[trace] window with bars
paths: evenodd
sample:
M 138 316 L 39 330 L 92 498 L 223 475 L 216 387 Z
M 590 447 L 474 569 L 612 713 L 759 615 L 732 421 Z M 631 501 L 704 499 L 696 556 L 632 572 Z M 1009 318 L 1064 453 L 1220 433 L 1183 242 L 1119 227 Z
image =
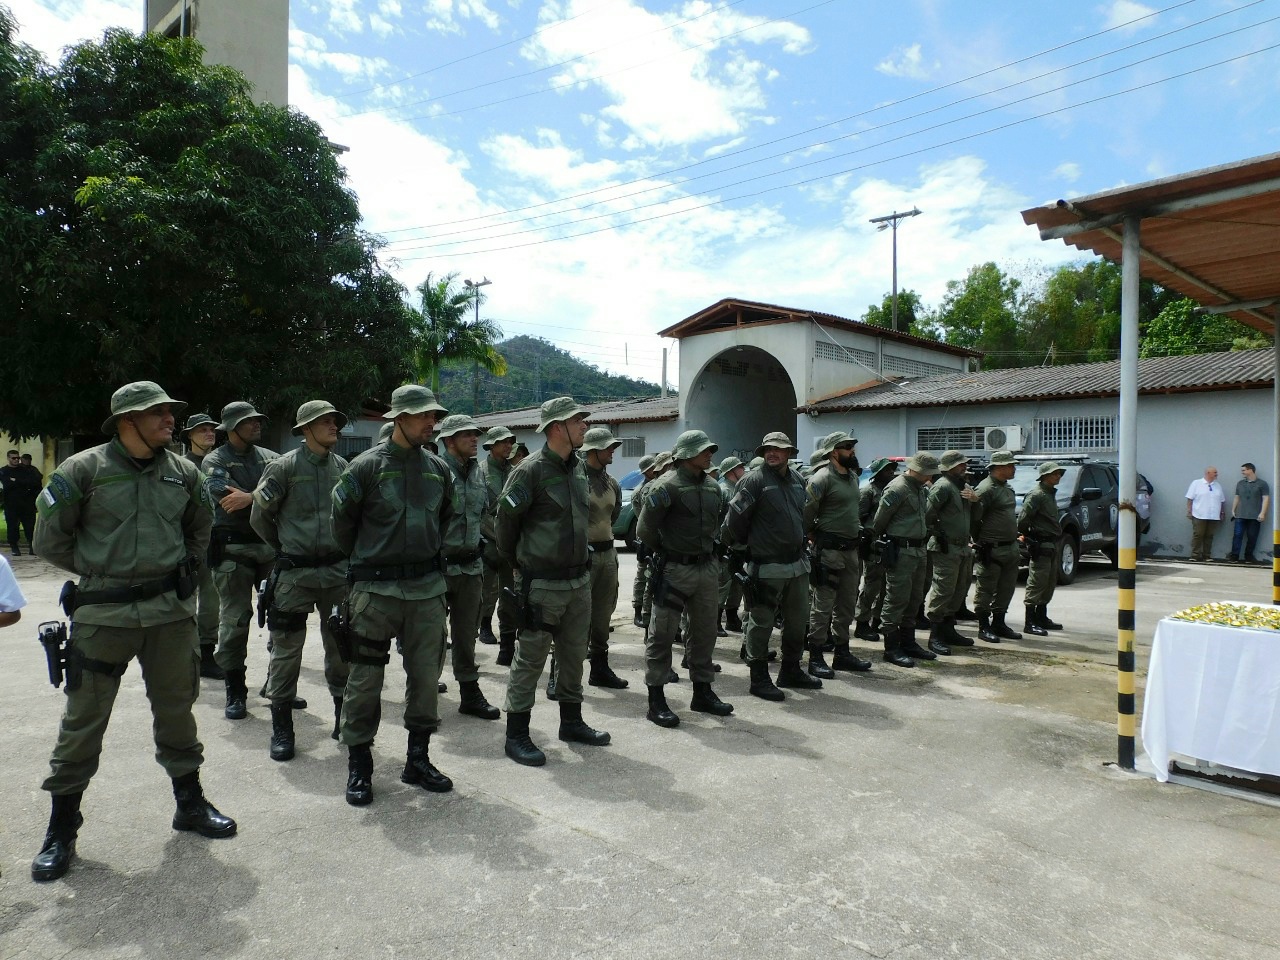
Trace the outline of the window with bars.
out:
M 917 433 L 917 449 L 931 451 L 959 450 L 964 451 L 980 451 L 984 449 L 984 434 L 987 426 L 951 426 L 942 427 L 918 428 Z
M 935 376 L 953 374 L 957 374 L 961 372 L 958 368 L 936 364 L 886 353 L 883 362 L 883 373 L 888 374 L 893 373 L 917 376 Z
M 1111 451 L 1116 449 L 1117 415 L 1105 416 L 1089 416 L 1037 419 L 1035 436 L 1037 449 L 1044 453 L 1060 452 Z
M 618 449 L 618 456 L 625 458 L 639 458 L 645 455 L 646 437 L 620 437 L 621 445 Z
M 815 358 L 868 366 L 874 369 L 877 358 L 873 352 L 849 347 L 823 340 L 817 340 L 815 344 Z
M 373 444 L 373 438 L 366 436 L 339 436 L 336 451 L 339 455 L 348 460 L 371 448 Z

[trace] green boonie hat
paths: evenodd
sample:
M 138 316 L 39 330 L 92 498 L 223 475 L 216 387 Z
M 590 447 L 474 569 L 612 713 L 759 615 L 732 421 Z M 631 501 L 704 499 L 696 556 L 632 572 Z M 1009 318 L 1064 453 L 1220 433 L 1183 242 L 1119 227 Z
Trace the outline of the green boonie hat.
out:
M 814 467 L 826 461 L 830 452 L 824 451 L 820 446 L 810 457 L 808 467 Z
M 566 396 L 552 399 L 542 403 L 540 410 L 540 422 L 536 432 L 544 432 L 552 423 L 570 420 L 579 415 L 587 416 L 588 411 L 583 408 L 571 397 Z
M 1044 476 L 1058 472 L 1065 472 L 1065 467 L 1054 461 L 1046 461 L 1038 465 L 1038 476 Z
M 415 384 L 408 384 L 397 388 L 393 391 L 390 410 L 383 415 L 384 419 L 393 420 L 401 414 L 419 414 L 433 411 L 447 415 L 447 409 L 438 403 L 434 394 L 429 388 Z
M 296 413 L 296 421 L 291 433 L 295 435 L 301 435 L 302 428 L 323 416 L 330 414 L 334 415 L 338 425 L 338 429 L 342 430 L 348 422 L 348 418 L 327 401 L 319 400 L 314 400 L 301 404 Z
M 756 455 L 749 463 L 747 469 L 751 470 L 761 466 L 764 462 L 763 456 Z
M 487 450 L 497 443 L 510 439 L 515 440 L 515 434 L 505 426 L 496 426 L 489 429 L 483 438 L 482 443 L 483 448 Z
M 930 476 L 939 474 L 939 460 L 930 453 L 924 451 L 920 451 L 906 461 L 906 469 Z
M 856 446 L 857 440 L 851 435 L 842 431 L 836 431 L 824 437 L 817 450 L 825 457 L 829 457 L 832 452 L 839 446 L 852 443 Z
M 737 456 L 730 456 L 722 460 L 718 468 L 721 476 L 725 476 L 733 470 L 743 465 L 742 461 Z
M 270 418 L 257 411 L 252 403 L 245 401 L 234 401 L 224 406 L 221 412 L 222 421 L 219 425 L 219 429 L 225 432 L 233 431 L 239 424 L 248 419 L 259 418 L 265 420 Z
M 140 381 L 127 384 L 116 390 L 111 397 L 111 415 L 103 422 L 101 430 L 102 434 L 110 434 L 114 432 L 116 418 L 126 413 L 142 411 L 157 405 L 168 403 L 177 409 L 172 410 L 176 415 L 186 408 L 186 403 L 172 399 L 157 383 L 150 381 Z
M 672 456 L 670 451 L 664 451 L 657 454 L 650 468 L 656 473 L 662 471 L 670 465 L 672 461 Z
M 201 412 L 190 415 L 187 419 L 182 431 L 183 434 L 187 434 L 191 430 L 198 426 L 209 425 L 216 427 L 216 422 L 206 413 Z
M 779 432 L 771 432 L 765 436 L 761 444 L 757 449 L 757 456 L 763 456 L 765 450 L 770 447 L 774 448 L 790 450 L 793 454 L 798 453 L 798 448 L 792 443 L 785 433 Z
M 472 431 L 478 434 L 484 432 L 472 416 L 459 414 L 445 417 L 437 426 L 438 436 L 441 440 L 462 432 Z
M 1014 456 L 1010 451 L 995 451 L 991 456 L 988 465 L 988 469 L 995 466 L 1012 465 L 1016 464 Z
M 521 451 L 527 456 L 530 452 L 528 445 L 523 441 L 518 441 L 513 448 L 513 455 Z
M 647 472 L 652 466 L 656 459 L 653 455 L 645 455 L 638 460 L 637 469 L 642 473 Z
M 585 452 L 605 450 L 617 447 L 622 444 L 622 440 L 615 438 L 607 427 L 595 427 L 586 431 L 581 451 Z
M 388 440 L 393 434 L 395 426 L 394 422 L 388 422 L 381 427 L 379 433 L 377 442 L 382 442 Z
M 897 464 L 890 459 L 881 457 L 873 461 L 868 468 L 869 472 L 869 476 L 874 477 L 876 476 L 887 468 L 893 468 L 896 473 Z
M 941 471 L 945 472 L 949 471 L 959 465 L 968 462 L 968 457 L 959 451 L 955 450 L 949 450 L 944 453 L 940 459 L 939 464 Z
M 709 438 L 705 432 L 700 430 L 688 430 L 679 435 L 671 453 L 671 461 L 678 461 L 690 459 L 699 455 L 709 449 L 714 453 L 719 448 Z

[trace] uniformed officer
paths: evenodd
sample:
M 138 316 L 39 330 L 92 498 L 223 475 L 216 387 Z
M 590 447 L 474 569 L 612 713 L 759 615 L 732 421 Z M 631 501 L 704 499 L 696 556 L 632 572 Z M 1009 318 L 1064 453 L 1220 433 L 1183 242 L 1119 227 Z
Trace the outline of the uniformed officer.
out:
M 1046 636 L 1051 629 L 1061 629 L 1062 625 L 1049 619 L 1047 609 L 1055 591 L 1057 567 L 1057 545 L 1062 533 L 1056 497 L 1056 489 L 1066 469 L 1051 460 L 1038 465 L 1039 483 L 1025 496 L 1018 518 L 1018 530 L 1026 543 L 1029 559 L 1029 567 L 1024 597 L 1025 607 L 1024 629 L 1033 635 Z
M 854 636 L 872 643 L 880 642 L 879 630 L 884 596 L 885 572 L 881 551 L 874 545 L 874 538 L 868 534 L 863 536 L 860 546 L 860 557 L 863 562 L 863 579 L 858 598 Z M 859 514 L 861 529 L 868 531 L 885 488 L 896 475 L 897 464 L 887 458 L 879 458 L 871 463 L 869 469 L 871 476 L 870 482 L 859 487 Z
M 215 657 L 219 631 L 219 600 L 211 569 L 207 563 L 202 563 L 200 573 L 196 621 L 201 653 L 201 677 L 224 681 L 226 673 L 218 666 Z M 186 458 L 202 471 L 203 460 L 216 446 L 216 423 L 207 413 L 197 413 L 188 416 L 182 432 L 186 439 L 187 449 Z
M 272 571 L 274 551 L 251 526 L 252 499 L 267 464 L 279 454 L 258 445 L 266 418 L 247 401 L 235 401 L 223 407 L 220 428 L 227 434 L 227 443 L 207 454 L 201 467 L 215 508 L 209 560 L 220 601 L 219 645 L 215 657 L 225 674 L 227 719 L 238 720 L 246 716 L 247 683 L 246 674 L 247 645 L 256 586 Z
M 237 824 L 217 811 L 204 797 L 198 771 L 204 756 L 192 710 L 198 691 L 198 636 L 195 624 L 197 573 L 209 539 L 209 497 L 198 472 L 188 461 L 168 449 L 177 413 L 185 407 L 152 381 L 129 383 L 115 392 L 101 432 L 114 436 L 110 442 L 70 456 L 54 471 L 37 502 L 36 551 L 46 561 L 79 577 L 74 596 L 65 601 L 71 621 L 71 646 L 67 656 L 66 702 L 44 789 L 52 795 L 52 810 L 44 842 L 32 865 L 33 880 L 55 880 L 67 872 L 82 821 L 81 798 L 98 766 L 103 740 L 123 673 L 136 656 L 152 714 L 157 760 L 172 779 L 177 808 L 171 826 L 216 838 L 234 835 Z
M 633 602 L 634 614 L 633 625 L 643 630 L 648 627 L 648 618 L 644 610 L 644 596 L 647 579 L 647 549 L 637 542 L 636 555 L 636 569 L 633 581 Z M 654 478 L 652 467 L 657 458 L 655 455 L 645 455 L 639 459 L 637 468 L 642 475 L 641 481 L 632 493 L 631 501 L 633 513 L 638 521 L 638 508 L 646 484 Z
M 950 646 L 973 646 L 973 640 L 958 633 L 955 627 L 956 615 L 963 603 L 972 564 L 973 552 L 970 545 L 970 521 L 971 505 L 978 497 L 966 481 L 968 461 L 964 454 L 956 450 L 948 450 L 940 458 L 940 472 L 929 491 L 926 519 L 930 537 L 928 546 L 932 575 L 925 611 L 930 623 L 929 649 L 939 655 L 951 655 Z
M 591 557 L 591 615 L 588 656 L 590 661 L 588 684 L 611 689 L 626 689 L 630 682 L 617 676 L 609 663 L 609 645 L 610 623 L 619 596 L 618 563 L 612 529 L 621 511 L 621 489 L 617 481 L 607 472 L 615 451 L 623 442 L 613 436 L 605 426 L 587 429 L 581 449 L 584 460 L 589 499 L 588 534 Z
M 640 615 L 636 625 L 642 625 L 646 633 L 652 622 L 652 585 L 650 579 L 651 571 L 647 546 L 643 568 L 637 568 L 638 594 L 640 602 Z M 648 484 L 653 482 L 663 475 L 671 466 L 671 451 L 662 451 L 656 455 L 650 469 L 651 477 L 633 494 L 632 503 L 635 516 L 638 525 L 645 503 L 645 491 Z
M 750 694 L 776 702 L 786 697 L 778 687 L 818 689 L 823 682 L 806 674 L 801 665 L 807 624 L 809 562 L 806 555 L 803 510 L 805 499 L 805 483 L 789 461 L 798 450 L 784 433 L 768 433 L 756 453 L 764 459 L 761 467 L 742 477 L 727 514 L 722 538 L 747 547 L 749 584 L 747 599 L 749 614 L 746 632 L 747 661 L 751 672 Z M 776 687 L 769 674 L 768 644 L 779 612 L 782 617 L 781 663 Z
M 349 672 L 329 622 L 331 610 L 347 598 L 346 558 L 334 537 L 330 520 L 332 490 L 349 464 L 333 451 L 348 418 L 325 400 L 311 400 L 298 407 L 293 434 L 304 438 L 304 444 L 267 463 L 255 492 L 250 517 L 253 530 L 276 552 L 271 603 L 266 613 L 271 653 L 265 696 L 271 703 L 272 731 L 269 754 L 273 760 L 288 761 L 295 755 L 295 740 L 292 714 L 300 671 L 308 617 L 313 610 L 319 612 L 325 678 L 335 708 L 334 740 L 338 736 L 344 691 Z
M 428 388 L 412 384 L 396 388 L 386 418 L 395 424 L 391 438 L 354 458 L 341 477 L 332 495 L 332 525 L 340 549 L 349 556 L 350 671 L 343 702 L 340 740 L 348 749 L 347 803 L 364 806 L 372 801 L 372 746 L 380 725 L 382 689 L 393 637 L 397 641 L 406 675 L 404 725 L 408 732 L 407 760 L 400 779 L 433 792 L 451 791 L 453 782 L 430 762 L 429 741 L 438 724 L 438 683 L 445 659 L 446 587 L 441 560 L 443 533 L 453 512 L 453 484 L 448 464 L 424 448 L 439 415 L 447 412 Z
M 530 452 L 528 446 L 522 441 L 518 441 L 513 448 L 510 460 L 512 468 L 517 466 L 530 456 Z
M 926 577 L 926 539 L 927 481 L 938 473 L 939 459 L 921 450 L 905 463 L 905 473 L 890 482 L 881 497 L 871 524 L 872 531 L 881 544 L 883 563 L 885 570 L 885 593 L 882 610 L 885 661 L 901 667 L 914 667 L 916 659 L 935 660 L 936 654 L 919 646 L 915 638 L 915 618 L 924 594 Z
M 854 619 L 861 569 L 859 550 L 861 537 L 859 476 L 861 468 L 855 453 L 856 440 L 846 432 L 838 431 L 825 436 L 816 452 L 825 455 L 808 481 L 803 515 L 805 531 L 813 546 L 811 605 L 808 636 L 809 674 L 823 678 L 833 678 L 835 670 L 864 671 L 871 669 L 871 662 L 854 656 L 850 649 L 850 628 Z M 822 647 L 831 637 L 835 644 L 831 666 L 826 665 Z
M 733 574 L 737 566 L 731 548 L 722 545 L 719 576 L 719 596 L 720 617 L 718 621 L 725 629 L 716 631 L 718 636 L 727 636 L 729 631 L 741 634 L 743 626 L 739 613 L 742 597 L 741 584 Z M 741 478 L 745 473 L 745 466 L 737 456 L 729 456 L 720 462 L 718 482 L 721 493 L 721 524 Z
M 1016 474 L 1016 461 L 1010 451 L 997 451 L 992 454 L 988 466 L 988 476 L 978 485 L 971 513 L 971 522 L 975 551 L 975 609 L 979 617 L 979 637 L 988 642 L 997 643 L 1002 639 L 1021 639 L 1021 635 L 1008 626 L 1005 618 L 1014 593 L 1020 560 L 1016 511 L 1016 495 L 1007 482 Z
M 584 441 L 587 413 L 569 396 L 543 402 L 538 430 L 546 436 L 545 446 L 513 470 L 500 501 L 496 526 L 498 549 L 505 560 L 518 570 L 520 581 L 520 626 L 506 694 L 507 727 L 505 753 L 518 763 L 534 766 L 545 764 L 546 757 L 529 736 L 529 723 L 537 685 L 549 652 L 555 651 L 560 670 L 557 689 L 560 711 L 559 739 L 598 746 L 610 743 L 609 733 L 592 729 L 582 718 L 582 668 L 586 657 L 591 611 L 588 534 L 589 499 L 587 478 L 577 451 Z
M 489 720 L 499 719 L 500 711 L 488 702 L 479 686 L 479 672 L 475 653 L 483 590 L 481 543 L 483 519 L 489 503 L 489 492 L 476 460 L 477 443 L 482 430 L 471 416 L 452 414 L 439 423 L 438 436 L 444 447 L 442 457 L 452 473 L 453 491 L 452 515 L 444 531 L 443 550 L 453 674 L 459 685 L 460 695 L 459 713 Z
M 483 572 L 483 586 L 479 640 L 486 644 L 499 644 L 496 662 L 500 666 L 509 666 L 513 657 L 517 627 L 514 600 L 503 590 L 514 590 L 513 570 L 499 556 L 496 546 L 495 517 L 501 493 L 512 468 L 510 457 L 516 436 L 505 426 L 494 426 L 483 436 L 482 447 L 487 453 L 478 466 L 486 487 L 488 498 L 481 528 L 483 540 L 482 554 Z M 496 609 L 500 633 L 496 637 L 491 627 Z
M 674 468 L 648 486 L 638 529 L 639 539 L 652 551 L 652 580 L 654 584 L 654 619 L 646 641 L 646 682 L 649 700 L 647 718 L 661 727 L 676 727 L 680 721 L 665 700 L 664 687 L 672 671 L 672 645 L 681 631 L 681 614 L 687 614 L 686 662 L 694 689 L 691 710 L 727 717 L 734 708 L 716 695 L 712 686 L 716 672 L 712 660 L 716 637 L 715 613 L 719 594 L 719 552 L 717 547 L 722 511 L 720 487 L 705 472 L 717 447 L 700 429 L 681 433 L 672 451 Z

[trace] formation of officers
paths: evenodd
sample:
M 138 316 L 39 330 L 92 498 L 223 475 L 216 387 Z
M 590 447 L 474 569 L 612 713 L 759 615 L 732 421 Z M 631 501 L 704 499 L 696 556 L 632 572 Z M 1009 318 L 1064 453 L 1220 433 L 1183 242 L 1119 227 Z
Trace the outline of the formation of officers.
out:
M 609 665 L 610 622 L 619 593 L 612 529 L 623 495 L 607 470 L 620 443 L 570 397 L 551 399 L 541 407 L 542 449 L 521 458 L 512 432 L 499 426 L 484 434 L 472 417 L 448 414 L 428 388 L 411 384 L 395 390 L 381 440 L 349 463 L 333 451 L 347 418 L 324 400 L 301 405 L 293 429 L 303 444 L 281 456 L 259 445 L 266 418 L 246 401 L 227 404 L 219 422 L 197 413 L 185 421 L 186 457 L 170 449 L 184 404 L 150 381 L 117 389 L 103 430 L 113 440 L 64 460 L 39 496 L 36 550 L 78 578 L 63 593 L 71 625 L 64 714 L 43 787 L 53 798 L 49 826 L 31 871 L 36 880 L 53 880 L 67 872 L 82 822 L 80 801 L 95 771 L 120 679 L 136 657 L 152 709 L 157 759 L 174 783 L 174 828 L 216 838 L 234 835 L 237 825 L 207 801 L 198 777 L 203 754 L 192 711 L 201 675 L 224 680 L 228 721 L 247 716 L 247 651 L 255 590 L 271 653 L 259 693 L 271 703 L 270 758 L 292 759 L 299 673 L 308 616 L 319 612 L 325 677 L 334 705 L 333 737 L 348 749 L 346 802 L 363 806 L 373 800 L 373 749 L 381 724 L 381 694 L 393 644 L 405 671 L 405 782 L 443 793 L 453 784 L 432 762 L 429 745 L 440 719 L 441 677 L 450 654 L 462 714 L 490 721 L 506 714 L 505 753 L 520 765 L 541 766 L 547 758 L 530 736 L 530 720 L 542 674 L 559 708 L 559 739 L 599 747 L 611 739 L 583 718 L 583 681 L 614 690 L 629 687 Z M 714 466 L 717 447 L 701 430 L 681 434 L 672 451 L 642 462 L 646 480 L 634 495 L 642 552 L 634 597 L 637 623 L 644 626 L 647 719 L 664 728 L 680 724 L 665 694 L 678 679 L 672 649 L 683 643 L 693 710 L 725 718 L 735 709 L 716 694 L 715 638 L 742 629 L 752 695 L 777 702 L 784 688 L 817 689 L 837 672 L 873 668 L 850 651 L 850 635 L 883 642 L 885 661 L 904 668 L 974 642 L 955 630 L 973 577 L 980 637 L 990 642 L 1019 637 L 1006 623 L 1023 540 L 1031 557 L 1025 630 L 1048 631 L 1057 517 L 1053 491 L 1062 469 L 1043 463 L 1040 482 L 1016 516 L 1012 456 L 997 454 L 977 491 L 967 486 L 964 455 L 916 453 L 899 477 L 890 460 L 876 460 L 864 486 L 852 436 L 836 432 L 823 439 L 807 479 L 793 466 L 796 449 L 783 433 L 768 433 L 750 466 L 731 456 Z M 476 642 L 496 644 L 498 664 L 510 667 L 502 711 L 488 702 L 479 686 Z M 921 606 L 931 628 L 927 650 L 915 641 Z M 769 638 L 781 626 L 776 683 Z

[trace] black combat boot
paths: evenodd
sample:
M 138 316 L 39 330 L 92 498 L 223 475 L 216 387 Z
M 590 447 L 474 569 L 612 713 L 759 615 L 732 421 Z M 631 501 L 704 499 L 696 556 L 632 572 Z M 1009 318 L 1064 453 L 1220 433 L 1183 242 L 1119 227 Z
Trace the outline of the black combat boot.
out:
M 62 795 L 53 795 L 51 799 L 51 814 L 47 830 L 41 850 L 34 859 L 31 867 L 32 879 L 40 882 L 56 880 L 66 873 L 75 850 L 78 831 L 84 822 L 80 810 L 80 805 L 83 793 Z
M 373 798 L 372 783 L 373 761 L 371 752 L 372 740 L 368 743 L 349 747 L 348 768 L 348 777 L 346 789 L 346 800 L 350 805 L 361 806 L 370 804 Z
M 226 694 L 226 704 L 224 712 L 225 717 L 230 720 L 238 720 L 243 719 L 247 716 L 246 703 L 247 696 L 246 673 L 244 669 L 225 672 Z
M 884 630 L 883 642 L 884 646 L 883 659 L 887 662 L 905 668 L 910 668 L 916 665 L 914 660 L 904 654 L 899 646 L 899 631 L 895 628 L 889 627 Z
M 609 733 L 593 729 L 582 718 L 582 703 L 560 702 L 561 719 L 558 734 L 559 739 L 566 742 L 573 742 L 596 746 L 602 746 L 610 743 L 611 737 Z
M 648 625 L 648 621 L 643 616 L 643 606 L 640 604 L 634 604 L 634 614 L 633 625 L 641 629 L 647 629 Z
M 217 665 L 214 655 L 216 648 L 216 644 L 202 644 L 200 648 L 201 653 L 200 670 L 200 677 L 215 680 L 225 680 L 225 672 Z
M 406 764 L 401 775 L 401 781 L 408 784 L 416 784 L 431 792 L 442 793 L 451 791 L 454 787 L 451 779 L 438 770 L 429 760 L 429 751 L 430 731 L 409 731 Z
M 928 646 L 928 650 L 938 656 L 949 656 L 953 654 L 950 648 L 943 642 L 944 636 L 944 632 L 941 623 L 931 625 Z
M 767 661 L 749 662 L 750 676 L 749 694 L 770 701 L 781 701 L 785 700 L 785 695 L 774 683 L 770 675 Z
M 513 659 L 516 640 L 516 631 L 501 631 L 499 639 L 499 648 L 496 660 L 497 666 L 510 666 Z
M 550 659 L 546 689 L 546 696 L 548 700 L 554 701 L 558 700 L 557 688 L 558 684 L 558 678 L 556 657 L 553 654 Z
M 590 669 L 588 679 L 589 685 L 613 689 L 627 689 L 630 682 L 617 676 L 609 664 L 607 651 L 590 655 Z
M 738 612 L 736 609 L 726 609 L 724 619 L 726 630 L 740 634 L 743 630 L 743 624 Z
M 172 822 L 173 830 L 192 831 L 209 838 L 223 838 L 235 835 L 238 826 L 234 820 L 221 814 L 204 796 L 197 770 L 172 780 L 176 809 Z
M 694 682 L 694 691 L 689 708 L 696 712 L 702 712 L 720 716 L 727 716 L 733 713 L 733 705 L 721 700 L 714 691 L 712 683 L 708 682 Z
M 1038 605 L 1030 604 L 1025 605 L 1024 624 L 1024 632 L 1038 636 L 1048 636 L 1048 631 L 1040 623 L 1038 619 Z
M 983 640 L 990 643 L 999 643 L 1001 638 L 993 632 L 990 613 L 983 612 L 979 612 L 977 616 L 979 621 L 979 637 Z
M 827 663 L 823 654 L 823 645 L 817 644 L 810 644 L 809 649 L 808 672 L 811 676 L 823 679 L 833 679 L 835 674 L 834 670 Z
M 871 661 L 860 658 L 852 653 L 848 641 L 838 642 L 832 657 L 831 664 L 833 671 L 841 671 L 864 672 L 872 669 Z
M 1039 604 L 1037 608 L 1038 618 L 1038 623 L 1047 630 L 1059 630 L 1063 629 L 1063 625 L 1050 619 L 1047 612 L 1047 604 Z
M 727 637 L 729 635 L 724 625 L 725 610 L 722 606 L 718 611 L 716 635 L 719 638 Z
M 269 751 L 270 758 L 275 761 L 289 761 L 295 756 L 295 738 L 293 725 L 292 710 L 289 704 L 277 704 L 273 703 L 270 708 L 272 724 L 272 732 Z
M 308 705 L 308 701 L 304 698 L 295 696 L 290 702 L 290 708 L 293 710 L 305 710 Z
M 478 681 L 459 681 L 460 695 L 459 713 L 476 717 L 487 720 L 497 720 L 500 716 L 500 711 L 488 702 L 481 690 Z
M 679 725 L 680 719 L 669 707 L 665 699 L 663 685 L 648 686 L 648 708 L 646 716 L 649 721 L 661 727 L 668 728 L 673 728 Z
M 881 638 L 869 621 L 858 621 L 855 626 L 854 635 L 856 638 L 870 642 L 879 642 Z
M 335 717 L 334 726 L 331 735 L 331 739 L 338 740 L 340 736 L 341 718 L 343 701 L 343 697 L 333 697 Z
M 974 645 L 974 641 L 970 638 L 963 635 L 959 634 L 955 625 L 957 619 L 953 616 L 944 619 L 941 624 L 941 638 L 943 642 L 951 646 L 961 646 L 970 647 Z
M 546 762 L 546 756 L 533 742 L 529 733 L 530 712 L 508 712 L 505 745 L 505 754 L 517 763 L 528 766 L 543 766 Z
M 1022 635 L 1018 633 L 1008 626 L 1006 622 L 1006 611 L 1002 610 L 993 610 L 992 615 L 991 632 L 1000 638 L 1012 640 L 1022 639 Z
M 899 627 L 898 634 L 898 645 L 901 652 L 908 657 L 917 660 L 924 660 L 931 661 L 937 659 L 937 654 L 920 646 L 916 640 L 914 622 L 910 622 Z
M 799 660 L 791 661 L 783 659 L 781 662 L 776 683 L 778 687 L 784 687 L 800 689 L 821 689 L 822 681 L 816 677 L 808 675 L 801 666 Z
M 492 627 L 492 615 L 481 622 L 478 638 L 479 642 L 488 645 L 493 645 L 498 643 L 498 638 L 494 633 Z

